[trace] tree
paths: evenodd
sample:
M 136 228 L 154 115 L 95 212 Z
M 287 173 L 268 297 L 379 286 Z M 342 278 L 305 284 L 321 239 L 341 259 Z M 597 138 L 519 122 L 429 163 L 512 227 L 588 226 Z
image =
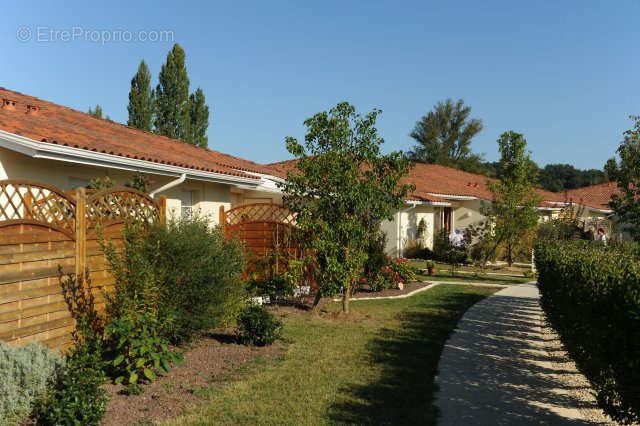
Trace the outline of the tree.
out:
M 162 65 L 159 75 L 159 82 L 155 91 L 155 105 L 154 132 L 172 138 L 187 141 L 190 137 L 190 123 L 189 80 L 185 64 L 185 51 L 176 43 L 167 56 L 166 63 Z
M 634 128 L 624 132 L 624 138 L 617 151 L 619 158 L 619 162 L 614 158 L 610 159 L 605 166 L 608 177 L 617 182 L 619 193 L 612 195 L 610 205 L 618 217 L 618 221 L 623 224 L 634 240 L 640 241 L 640 116 L 629 116 L 634 122 Z
M 102 119 L 103 117 L 103 112 L 102 108 L 98 103 L 93 110 L 90 106 L 87 112 L 89 114 L 96 118 Z
M 419 120 L 410 135 L 418 143 L 408 154 L 411 160 L 418 162 L 437 164 L 459 168 L 471 172 L 484 172 L 482 161 L 482 156 L 472 153 L 470 146 L 472 138 L 484 128 L 480 119 L 469 119 L 471 108 L 464 105 L 464 101 L 461 99 L 454 103 L 450 98 L 445 101 L 437 103 L 433 110 Z
M 152 127 L 153 110 L 154 100 L 154 93 L 151 89 L 151 76 L 147 65 L 143 59 L 139 65 L 138 70 L 132 79 L 129 95 L 128 114 L 129 114 L 128 125 L 142 130 L 150 131 Z
M 363 116 L 357 114 L 353 106 L 346 102 L 339 104 L 328 112 L 319 112 L 304 122 L 307 128 L 304 146 L 291 136 L 286 138 L 287 150 L 298 159 L 297 168 L 289 172 L 286 181 L 280 185 L 284 194 L 284 203 L 296 216 L 297 224 L 309 251 L 315 254 L 317 265 L 316 278 L 319 288 L 315 305 L 321 296 L 343 292 L 343 312 L 349 313 L 349 296 L 362 274 L 367 256 L 367 249 L 372 238 L 377 237 L 381 221 L 392 217 L 393 212 L 402 206 L 411 187 L 400 183 L 400 179 L 408 174 L 410 163 L 400 151 L 382 155 L 380 147 L 384 141 L 379 135 L 375 126 L 380 110 L 374 110 Z
M 190 134 L 187 141 L 197 146 L 206 147 L 208 146 L 208 140 L 206 132 L 209 125 L 209 108 L 205 103 L 205 97 L 201 88 L 198 88 L 195 93 L 190 95 Z
M 567 164 L 547 164 L 540 172 L 539 176 L 541 185 L 544 189 L 555 192 L 578 188 L 603 182 L 604 180 L 604 173 L 600 170 L 595 169 L 583 170 L 578 169 L 571 165 Z
M 499 247 L 504 246 L 509 267 L 513 264 L 515 251 L 522 244 L 522 240 L 535 228 L 539 217 L 537 206 L 540 200 L 535 192 L 531 179 L 533 174 L 530 156 L 526 151 L 526 141 L 522 134 L 511 131 L 506 131 L 499 137 L 498 142 L 501 158 L 499 164 L 500 181 L 487 181 L 488 188 L 492 194 L 492 200 L 490 204 L 482 208 L 482 214 L 487 217 L 490 231 L 484 236 L 490 240 L 487 246 L 492 248 L 485 253 L 486 257 L 493 255 Z

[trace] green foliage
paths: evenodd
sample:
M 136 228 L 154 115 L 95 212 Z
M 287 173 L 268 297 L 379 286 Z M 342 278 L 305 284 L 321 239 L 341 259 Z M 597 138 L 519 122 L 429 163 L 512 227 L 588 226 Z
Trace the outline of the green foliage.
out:
M 65 364 L 58 369 L 57 380 L 52 388 L 41 402 L 37 410 L 38 424 L 47 425 L 98 425 L 106 410 L 109 398 L 107 391 L 101 386 L 106 382 L 106 377 L 103 371 L 103 365 L 100 338 L 89 329 L 85 321 L 78 324 L 79 334 L 74 335 L 75 344 L 69 352 L 65 360 Z
M 567 190 L 579 188 L 604 182 L 605 176 L 604 172 L 598 169 L 580 170 L 569 164 L 547 164 L 544 168 L 539 171 L 539 182 L 544 189 L 555 192 L 559 192 Z
M 148 192 L 148 187 L 150 183 L 148 177 L 141 172 L 135 172 L 130 181 L 124 184 L 126 186 L 140 191 L 146 193 Z
M 611 159 L 607 162 L 606 171 L 609 177 L 617 182 L 617 186 L 620 193 L 612 195 L 610 205 L 618 216 L 619 222 L 625 224 L 625 231 L 628 231 L 635 241 L 640 241 L 640 116 L 633 116 L 629 117 L 634 121 L 634 128 L 624 132 L 624 139 L 617 151 L 619 158 L 619 163 L 615 159 Z
M 466 246 L 457 246 L 452 243 L 449 236 L 444 229 L 435 236 L 434 245 L 433 256 L 435 260 L 447 263 L 450 265 L 452 274 L 454 274 L 456 266 L 465 262 L 467 257 Z
M 160 316 L 174 318 L 165 332 L 172 342 L 177 343 L 189 339 L 192 334 L 199 330 L 224 326 L 235 320 L 236 314 L 242 307 L 246 294 L 241 282 L 241 276 L 244 266 L 244 253 L 239 241 L 227 239 L 221 229 L 210 227 L 206 218 L 195 216 L 189 219 L 182 219 L 171 221 L 165 226 L 161 225 L 152 227 L 144 237 L 145 243 L 144 251 L 155 266 L 153 270 L 161 290 Z M 163 254 L 156 258 L 156 253 Z
M 154 105 L 154 93 L 151 88 L 151 75 L 148 67 L 143 59 L 139 65 L 137 72 L 132 79 L 129 95 L 128 113 L 129 115 L 127 125 L 146 131 L 151 131 Z
M 593 242 L 581 241 L 546 241 L 536 245 L 535 260 L 539 276 L 538 281 L 541 294 L 541 304 L 572 358 L 594 387 L 599 405 L 617 422 L 628 423 L 640 421 L 640 308 L 640 245 L 629 244 L 618 247 L 607 247 Z
M 159 82 L 155 91 L 155 105 L 154 132 L 172 138 L 187 141 L 190 137 L 190 121 L 189 80 L 185 63 L 185 52 L 179 44 L 175 44 L 167 56 L 166 63 L 162 65 L 158 78 Z
M 58 354 L 38 344 L 33 344 L 20 348 L 12 347 L 0 341 L 0 425 L 17 425 L 26 419 L 33 410 L 34 403 L 46 393 L 47 386 L 55 380 L 56 372 L 62 363 L 62 360 Z
M 108 372 L 117 382 L 135 383 L 139 380 L 154 380 L 157 372 L 166 372 L 175 356 L 168 348 L 166 334 L 175 318 L 162 309 L 162 283 L 156 272 L 160 264 L 161 255 L 160 246 L 156 241 L 149 240 L 147 227 L 141 223 L 130 223 L 125 224 L 122 249 L 117 249 L 112 242 L 106 243 L 99 232 L 101 246 L 107 258 L 110 271 L 115 280 L 114 292 L 105 293 L 108 321 L 105 327 L 105 358 L 109 367 Z
M 468 119 L 472 109 L 460 99 L 454 103 L 450 98 L 443 102 L 438 102 L 434 109 L 418 121 L 410 135 L 418 143 L 408 155 L 414 161 L 442 165 L 459 168 L 471 172 L 483 172 L 482 156 L 472 153 L 470 146 L 472 138 L 484 128 L 480 119 Z
M 136 384 L 142 381 L 151 381 L 155 380 L 157 373 L 167 374 L 173 362 L 179 359 L 178 355 L 170 350 L 164 337 L 160 334 L 162 327 L 154 317 L 147 313 L 135 316 L 122 316 L 111 319 L 105 328 L 106 359 L 108 359 L 107 370 L 114 379 L 117 384 L 121 383 Z
M 205 103 L 205 97 L 201 88 L 198 88 L 195 93 L 192 93 L 189 98 L 190 112 L 190 134 L 187 141 L 197 146 L 204 147 L 206 148 L 208 144 L 207 129 L 209 125 L 209 108 Z
M 102 190 L 111 188 L 116 185 L 116 181 L 107 176 L 101 177 L 92 178 L 87 186 L 87 189 L 98 190 Z
M 295 287 L 291 281 L 285 279 L 284 275 L 279 275 L 275 274 L 268 277 L 262 278 L 255 278 L 248 281 L 247 286 L 249 292 L 257 296 L 267 296 L 272 301 L 276 300 L 278 296 L 283 297 L 293 296 Z
M 271 345 L 274 341 L 280 337 L 282 325 L 266 307 L 261 305 L 249 305 L 240 314 L 238 318 L 238 337 L 241 342 L 245 344 L 249 344 L 259 346 Z
M 87 112 L 90 116 L 91 115 L 96 118 L 103 119 L 103 111 L 102 107 L 98 104 L 93 109 L 90 107 Z M 109 119 L 108 115 L 106 118 Z
M 483 235 L 489 253 L 494 252 L 500 246 L 504 247 L 509 265 L 513 264 L 515 256 L 526 235 L 534 229 L 538 221 L 539 213 L 536 207 L 539 199 L 532 186 L 532 171 L 529 155 L 526 151 L 526 142 L 523 135 L 512 131 L 503 133 L 498 140 L 499 149 L 501 154 L 500 167 L 500 178 L 498 182 L 488 181 L 488 187 L 492 194 L 492 202 L 481 209 L 482 214 L 487 217 L 487 228 L 491 230 Z
M 315 278 L 322 296 L 343 292 L 343 309 L 348 313 L 350 293 L 355 286 L 362 273 L 370 239 L 382 220 L 390 218 L 394 211 L 402 206 L 410 187 L 399 183 L 400 179 L 407 175 L 410 165 L 399 151 L 384 156 L 380 150 L 383 140 L 378 134 L 375 125 L 379 111 L 375 110 L 363 116 L 357 114 L 354 107 L 347 103 L 341 103 L 327 112 L 321 112 L 306 120 L 307 132 L 304 146 L 291 136 L 286 139 L 288 151 L 298 158 L 297 169 L 289 172 L 286 182 L 280 185 L 284 193 L 284 203 L 296 216 L 297 223 L 307 249 L 315 254 L 318 267 Z

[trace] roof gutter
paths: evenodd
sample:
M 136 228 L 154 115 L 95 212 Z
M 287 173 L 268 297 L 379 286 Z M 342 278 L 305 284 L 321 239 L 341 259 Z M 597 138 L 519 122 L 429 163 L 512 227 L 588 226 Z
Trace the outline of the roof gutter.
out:
M 35 141 L 35 140 L 0 130 L 0 146 L 20 153 L 35 158 L 69 162 L 78 164 L 154 174 L 181 177 L 184 173 L 188 179 L 217 183 L 240 185 L 247 185 L 254 188 L 260 184 L 260 179 L 229 175 L 223 173 L 209 172 L 130 158 L 59 145 Z
M 470 196 L 455 195 L 449 194 L 430 193 L 428 193 L 431 195 L 436 196 L 441 198 L 445 198 L 455 200 L 476 200 L 480 197 Z

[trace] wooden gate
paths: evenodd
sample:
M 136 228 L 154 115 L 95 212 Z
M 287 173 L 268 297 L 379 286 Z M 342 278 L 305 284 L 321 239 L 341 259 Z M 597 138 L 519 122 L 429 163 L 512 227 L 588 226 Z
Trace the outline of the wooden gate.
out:
M 262 260 L 272 260 L 276 271 L 286 266 L 287 259 L 300 257 L 300 249 L 296 237 L 295 216 L 287 209 L 280 205 L 263 203 L 255 203 L 241 206 L 225 211 L 223 207 L 220 208 L 220 222 L 227 236 L 240 239 L 243 243 L 249 259 L 249 268 Z
M 23 345 L 33 341 L 40 342 L 52 348 L 63 348 L 69 344 L 74 324 L 63 297 L 58 274 L 59 266 L 64 273 L 83 274 L 87 268 L 92 276 L 92 290 L 113 288 L 114 282 L 107 270 L 107 262 L 97 240 L 96 226 L 100 225 L 104 238 L 117 241 L 122 238 L 122 227 L 125 220 L 136 219 L 149 222 L 163 220 L 166 202 L 163 198 L 157 202 L 145 194 L 130 188 L 114 188 L 87 195 L 84 188 L 69 194 L 58 188 L 44 183 L 26 180 L 0 180 L 0 340 L 14 344 Z M 99 290 L 96 294 L 99 303 L 103 298 Z

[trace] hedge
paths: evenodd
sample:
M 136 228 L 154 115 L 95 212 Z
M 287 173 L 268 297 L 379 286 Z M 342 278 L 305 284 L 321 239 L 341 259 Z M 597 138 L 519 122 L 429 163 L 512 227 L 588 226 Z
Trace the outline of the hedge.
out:
M 541 294 L 541 304 L 552 326 L 558 333 L 564 345 L 582 373 L 588 378 L 596 392 L 597 401 L 603 410 L 618 422 L 627 424 L 640 421 L 640 267 L 639 246 L 629 245 L 622 247 L 607 248 L 600 244 L 582 241 L 549 241 L 538 244 L 535 251 L 535 260 L 539 275 L 538 281 Z

